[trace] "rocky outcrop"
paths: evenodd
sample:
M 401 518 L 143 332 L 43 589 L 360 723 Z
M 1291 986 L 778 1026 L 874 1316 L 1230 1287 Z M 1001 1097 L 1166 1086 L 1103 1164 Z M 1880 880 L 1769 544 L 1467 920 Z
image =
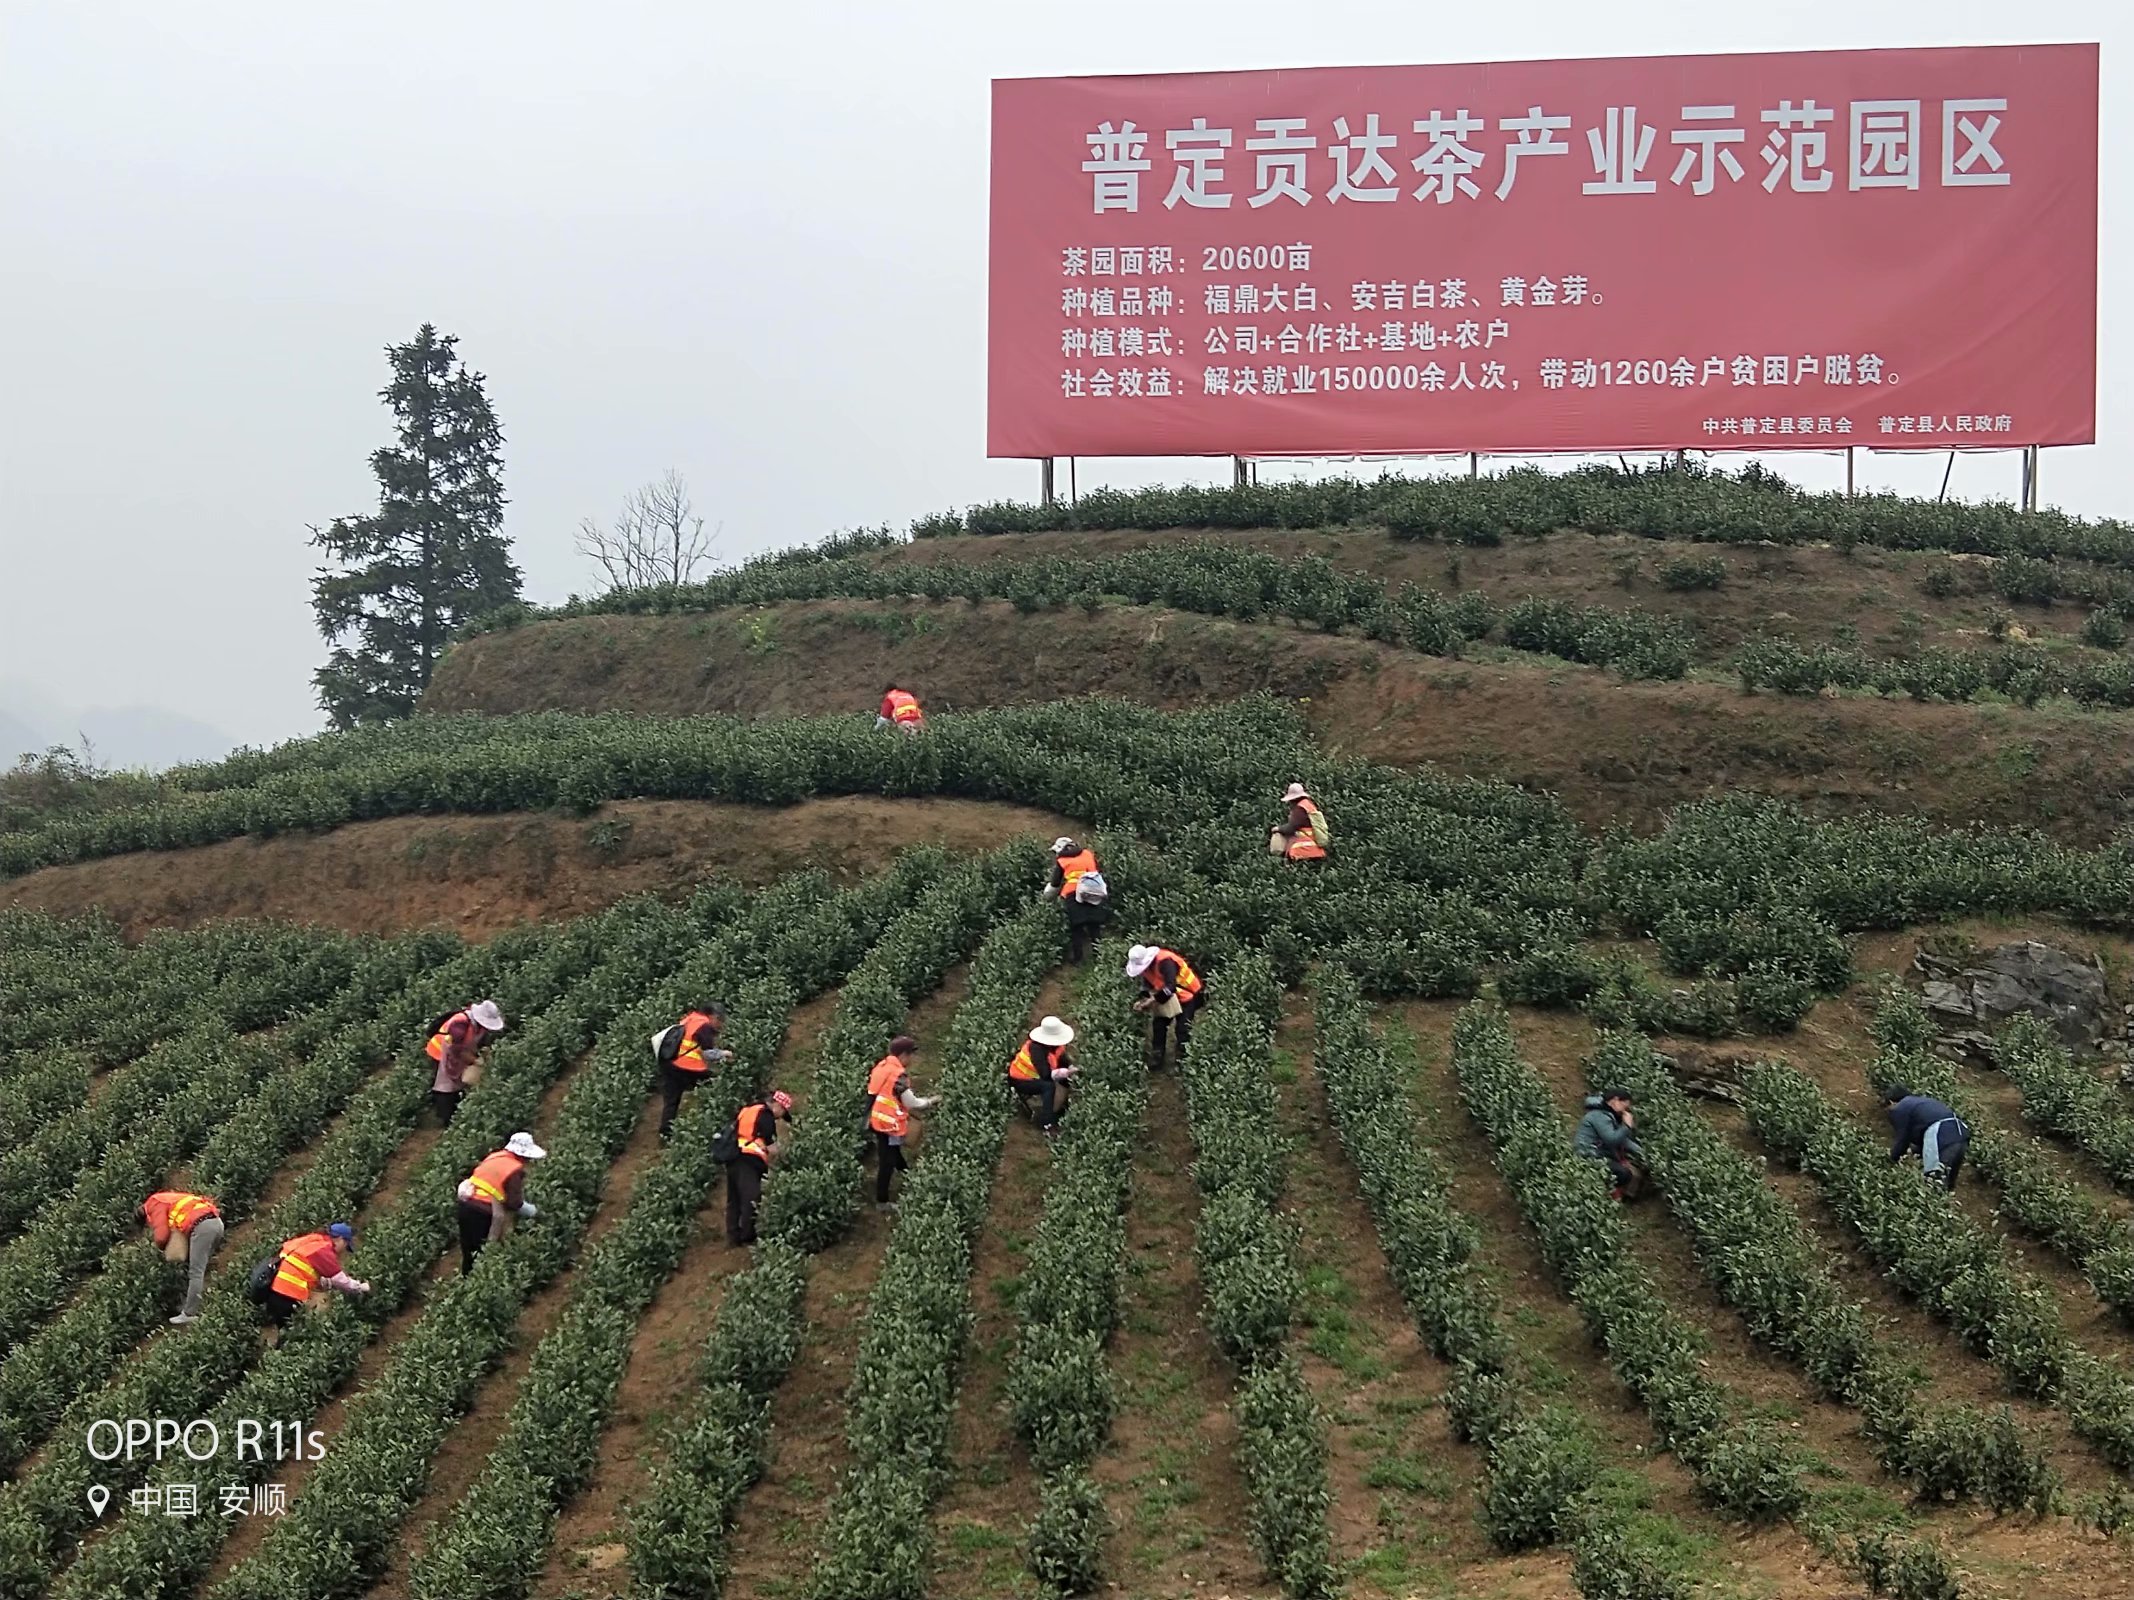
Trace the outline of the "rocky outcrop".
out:
M 1921 951 L 1912 964 L 1921 981 L 1923 1001 L 1943 1049 L 1991 1062 L 1993 1033 L 2012 1016 L 2027 1014 L 2048 1022 L 2071 1051 L 2092 1055 L 2108 1042 L 2119 1042 L 2123 1029 L 2121 1013 L 2109 1003 L 2103 966 L 2094 956 L 2084 958 L 2035 940 L 2003 945 L 1961 961 Z

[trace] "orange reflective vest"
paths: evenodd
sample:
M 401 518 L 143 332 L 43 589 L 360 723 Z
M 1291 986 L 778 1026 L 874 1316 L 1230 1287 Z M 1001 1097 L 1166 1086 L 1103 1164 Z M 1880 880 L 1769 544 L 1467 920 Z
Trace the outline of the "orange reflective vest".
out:
M 449 1017 L 439 1027 L 426 1044 L 426 1054 L 434 1061 L 442 1063 L 451 1040 L 452 1033 L 456 1025 L 464 1024 L 467 1030 L 477 1031 L 466 1011 L 462 1010 Z
M 1063 898 L 1072 898 L 1080 880 L 1084 875 L 1098 871 L 1098 863 L 1094 852 L 1085 848 L 1073 855 L 1056 858 L 1064 879 L 1061 893 Z
M 1048 1077 L 1057 1064 L 1064 1046 L 1056 1047 L 1036 1046 L 1034 1041 L 1026 1037 L 1021 1048 L 1009 1065 L 1008 1076 L 1018 1081 L 1030 1082 L 1039 1081 L 1041 1076 Z M 1040 1068 L 1039 1054 L 1043 1057 L 1041 1074 Z
M 908 1129 L 909 1115 L 897 1091 L 898 1083 L 908 1069 L 899 1057 L 892 1055 L 881 1059 L 871 1071 L 867 1091 L 872 1098 L 869 1125 L 874 1130 L 894 1136 L 903 1136 Z
M 144 1209 L 149 1226 L 154 1230 L 188 1236 L 195 1223 L 203 1216 L 220 1216 L 215 1202 L 207 1197 L 179 1191 L 160 1191 L 148 1197 Z
M 1286 859 L 1295 860 L 1324 859 L 1328 852 L 1319 841 L 1317 831 L 1321 816 L 1316 805 L 1301 803 L 1307 815 L 1311 820 L 1310 824 L 1289 837 L 1285 852 Z
M 1143 974 L 1143 982 L 1153 991 L 1165 987 L 1159 969 L 1166 960 L 1175 963 L 1178 975 L 1172 990 L 1181 1003 L 1189 1002 L 1198 997 L 1203 989 L 1202 980 L 1182 955 L 1168 949 L 1159 947 L 1149 967 Z
M 769 1105 L 760 1102 L 743 1108 L 737 1117 L 736 1136 L 739 1152 L 744 1156 L 753 1156 L 768 1166 L 771 1158 L 768 1147 L 775 1139 L 775 1117 Z
M 477 1199 L 498 1203 L 505 1202 L 507 1184 L 525 1170 L 527 1161 L 507 1150 L 496 1152 L 484 1158 L 473 1171 L 470 1182 Z
M 886 714 L 897 724 L 923 722 L 923 712 L 917 699 L 907 691 L 895 690 L 885 695 L 885 705 L 889 708 Z
M 328 1233 L 316 1232 L 292 1238 L 282 1246 L 271 1290 L 300 1304 L 307 1302 L 321 1280 L 339 1273 L 342 1269 L 336 1241 Z
M 709 1069 L 704 1053 L 704 1047 L 694 1037 L 699 1029 L 709 1026 L 715 1039 L 718 1031 L 711 1016 L 705 1013 L 693 1011 L 682 1017 L 680 1024 L 683 1036 L 673 1064 L 680 1070 L 702 1073 Z

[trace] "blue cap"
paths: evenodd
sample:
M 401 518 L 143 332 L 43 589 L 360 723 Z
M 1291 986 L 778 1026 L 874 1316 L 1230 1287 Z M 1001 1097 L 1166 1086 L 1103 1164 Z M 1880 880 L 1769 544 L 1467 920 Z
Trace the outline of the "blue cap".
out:
M 332 1237 L 345 1242 L 353 1239 L 354 1230 L 351 1225 L 345 1222 L 335 1222 L 329 1226 L 327 1232 Z

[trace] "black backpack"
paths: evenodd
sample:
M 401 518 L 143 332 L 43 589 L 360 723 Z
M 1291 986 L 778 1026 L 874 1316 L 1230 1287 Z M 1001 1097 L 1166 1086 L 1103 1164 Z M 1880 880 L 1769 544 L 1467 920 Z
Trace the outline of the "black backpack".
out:
M 736 1127 L 730 1124 L 715 1132 L 710 1141 L 710 1151 L 715 1161 L 728 1166 L 740 1159 L 739 1141 Z
M 272 1282 L 278 1270 L 279 1252 L 263 1257 L 250 1271 L 243 1289 L 247 1300 L 255 1306 L 264 1306 L 268 1298 Z

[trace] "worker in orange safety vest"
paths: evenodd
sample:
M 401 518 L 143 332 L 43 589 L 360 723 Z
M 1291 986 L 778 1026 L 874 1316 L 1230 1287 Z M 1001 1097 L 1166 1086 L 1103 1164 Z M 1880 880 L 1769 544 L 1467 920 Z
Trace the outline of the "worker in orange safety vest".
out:
M 878 711 L 876 727 L 880 729 L 893 727 L 900 733 L 915 734 L 924 729 L 924 714 L 917 697 L 893 683 L 886 687 Z
M 1167 1031 L 1176 1023 L 1176 1060 L 1182 1063 L 1189 1044 L 1193 1021 L 1206 997 L 1203 981 L 1185 957 L 1174 951 L 1155 945 L 1134 945 L 1130 950 L 1124 967 L 1127 977 L 1140 979 L 1149 992 L 1133 1004 L 1133 1010 L 1151 1015 L 1150 1068 L 1159 1071 L 1164 1064 Z
M 875 1198 L 878 1211 L 893 1212 L 892 1183 L 895 1173 L 908 1169 L 903 1150 L 911 1113 L 929 1111 L 937 1102 L 937 1097 L 921 1097 L 911 1092 L 908 1067 L 919 1043 L 909 1035 L 899 1035 L 890 1042 L 888 1053 L 871 1069 L 867 1086 L 869 1128 L 873 1137 L 877 1164 Z
M 660 1088 L 662 1107 L 657 1133 L 662 1143 L 670 1140 L 683 1096 L 708 1080 L 710 1067 L 733 1060 L 733 1052 L 717 1046 L 726 1021 L 725 1007 L 715 1003 L 704 1003 L 691 1008 L 674 1027 L 659 1035 Z
M 182 1259 L 188 1263 L 187 1289 L 179 1312 L 169 1319 L 172 1324 L 181 1326 L 196 1321 L 204 1289 L 205 1275 L 212 1256 L 224 1239 L 225 1227 L 213 1198 L 182 1191 L 159 1191 L 148 1196 L 139 1209 L 157 1244 L 171 1260 Z
M 1006 1070 L 1008 1084 L 1032 1113 L 1039 1129 L 1048 1137 L 1055 1136 L 1067 1101 L 1067 1087 L 1079 1070 L 1067 1057 L 1066 1048 L 1075 1038 L 1074 1030 L 1057 1016 L 1047 1016 L 1032 1029 Z
M 1281 798 L 1289 809 L 1282 825 L 1274 830 L 1270 838 L 1270 851 L 1291 862 L 1323 860 L 1328 856 L 1328 831 L 1323 814 L 1315 801 L 1302 784 L 1293 782 Z
M 756 1227 L 764 1179 L 779 1154 L 779 1122 L 790 1118 L 794 1103 L 790 1094 L 774 1089 L 761 1100 L 740 1108 L 734 1127 L 734 1158 L 727 1166 L 726 1230 L 729 1243 L 736 1246 L 752 1245 L 756 1240 Z
M 514 1132 L 504 1149 L 486 1156 L 457 1188 L 457 1206 L 463 1274 L 472 1272 L 478 1252 L 488 1243 L 505 1237 L 517 1219 L 531 1220 L 539 1211 L 524 1195 L 525 1170 L 530 1163 L 544 1159 L 547 1153 L 528 1132 Z
M 1069 963 L 1081 964 L 1095 944 L 1109 913 L 1108 891 L 1095 852 L 1067 835 L 1054 840 L 1051 849 L 1055 861 L 1042 897 L 1058 897 L 1064 909 L 1069 933 Z
M 430 1100 L 442 1126 L 450 1127 L 464 1093 L 478 1076 L 477 1057 L 483 1047 L 506 1028 L 505 1018 L 495 1000 L 484 1000 L 443 1017 L 434 1028 L 424 1050 L 435 1065 Z
M 266 1314 L 275 1329 L 273 1342 L 278 1346 L 291 1317 L 323 1286 L 351 1295 L 368 1294 L 372 1285 L 352 1277 L 345 1271 L 345 1254 L 353 1247 L 354 1228 L 345 1221 L 330 1224 L 326 1230 L 297 1236 L 282 1243 L 275 1257 L 272 1275 L 264 1301 Z

